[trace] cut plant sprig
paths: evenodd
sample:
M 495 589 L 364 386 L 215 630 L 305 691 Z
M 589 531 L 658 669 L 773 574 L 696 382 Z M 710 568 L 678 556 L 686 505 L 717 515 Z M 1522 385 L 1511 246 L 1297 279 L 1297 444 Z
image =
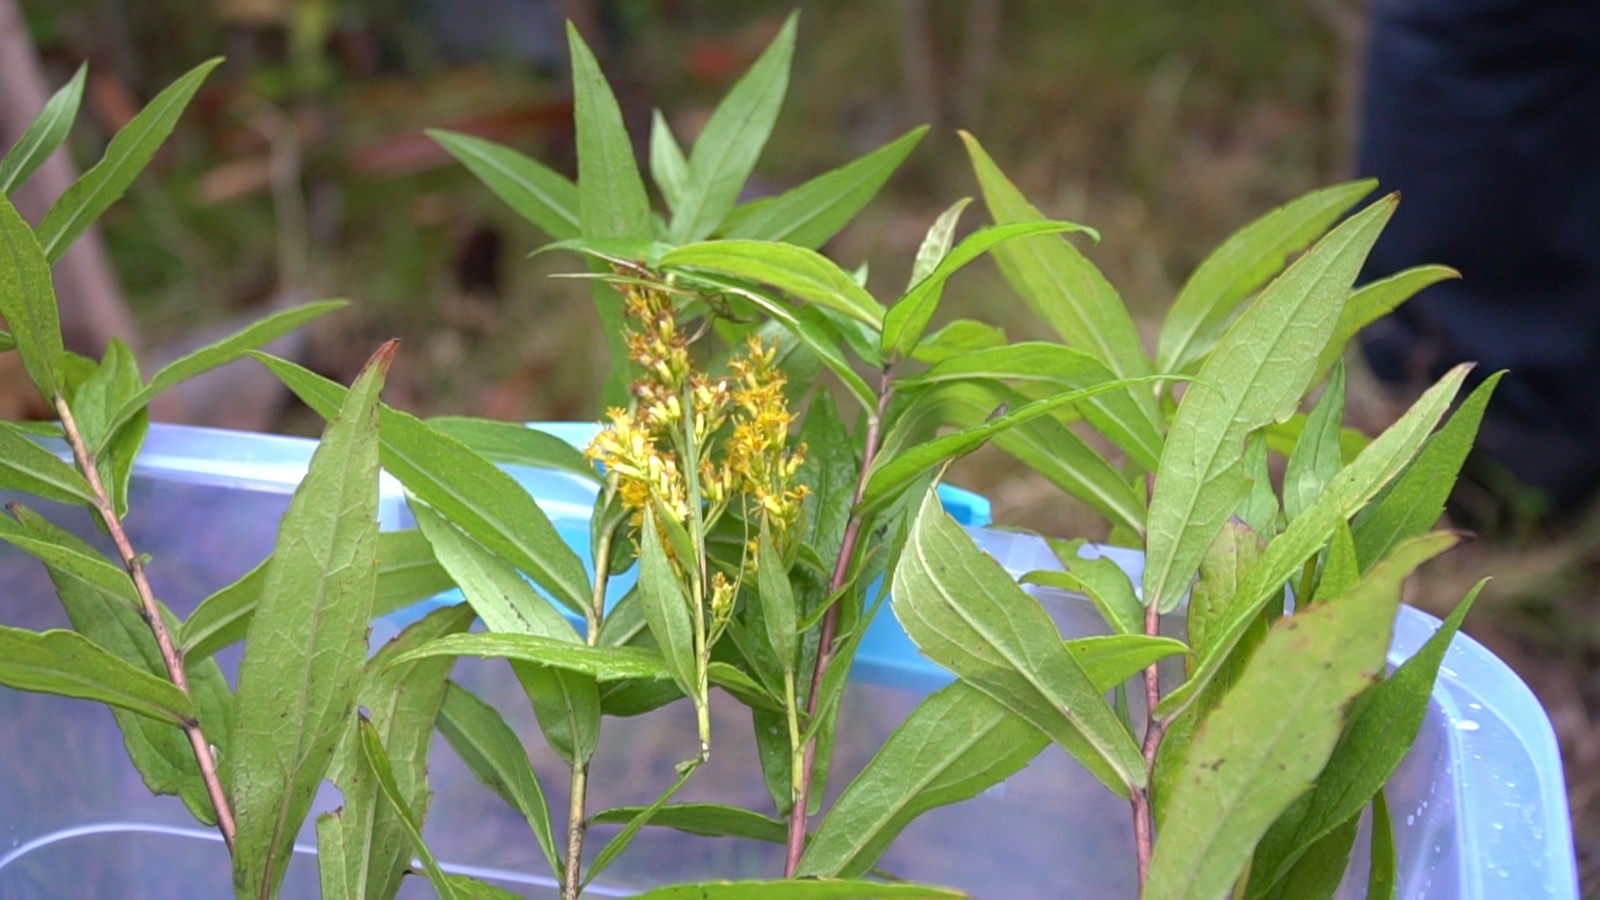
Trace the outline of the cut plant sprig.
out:
M 115 502 L 101 478 L 97 464 L 79 430 L 70 405 L 62 395 L 56 394 L 52 399 L 77 465 L 94 495 L 93 507 L 105 526 L 140 599 L 140 614 L 155 639 L 167 676 L 186 697 L 191 696 L 183 658 L 163 618 L 145 572 L 145 557 L 135 550 L 117 513 Z M 198 720 L 183 721 L 181 726 L 192 748 L 203 782 L 217 818 L 217 827 L 231 854 L 234 846 L 236 826 L 229 800 L 223 787 L 210 744 Z

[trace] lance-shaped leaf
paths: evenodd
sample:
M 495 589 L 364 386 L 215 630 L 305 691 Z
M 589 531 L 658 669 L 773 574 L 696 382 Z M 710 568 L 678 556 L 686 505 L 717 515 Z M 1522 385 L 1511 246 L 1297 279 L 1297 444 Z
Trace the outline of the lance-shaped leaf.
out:
M 240 665 L 234 715 L 235 729 L 233 804 L 238 824 L 234 860 L 235 889 L 243 896 L 273 896 L 291 855 L 294 840 L 346 726 L 361 679 L 376 576 L 378 485 L 378 394 L 396 345 L 389 343 L 373 357 L 329 425 L 284 515 Z
M 1408 269 L 1366 285 L 1354 292 L 1347 301 L 1332 339 L 1318 360 L 1318 372 L 1326 372 L 1343 355 L 1350 341 L 1365 327 L 1390 312 L 1425 288 L 1440 281 L 1459 278 L 1461 273 L 1448 267 L 1439 265 L 1426 265 Z
M 0 684 L 17 689 L 98 701 L 176 725 L 194 719 L 194 709 L 189 697 L 169 682 L 134 667 L 74 631 L 56 630 L 41 632 L 0 625 Z
M 797 13 L 791 13 L 770 45 L 716 107 L 695 142 L 688 161 L 688 168 L 680 198 L 673 206 L 670 234 L 676 244 L 701 240 L 710 235 L 732 209 L 771 132 L 787 88 L 797 25 Z
M 921 126 L 850 163 L 811 179 L 777 197 L 753 202 L 732 211 L 726 219 L 726 237 L 782 242 L 815 250 L 836 234 L 869 202 L 927 132 L 928 126 Z
M 1117 469 L 1068 427 L 1047 416 L 1015 425 L 991 436 L 992 443 L 1069 495 L 1078 498 L 1103 513 L 1114 524 L 1135 533 L 1143 532 L 1145 513 L 1143 501 Z M 966 428 L 981 426 L 1001 403 L 1018 410 L 1027 402 L 1019 392 L 997 383 L 971 382 L 947 385 L 939 390 L 940 411 L 949 423 Z
M 1336 827 L 1301 854 L 1277 882 L 1269 887 L 1263 887 L 1252 870 L 1246 897 L 1250 900 L 1311 900 L 1315 898 L 1333 898 L 1346 872 L 1359 829 L 1360 817 L 1358 813 Z M 1285 816 L 1292 815 L 1293 807 Z
M 71 80 L 54 94 L 16 142 L 0 161 L 0 195 L 9 195 L 35 171 L 64 141 L 76 117 L 81 100 L 86 77 L 87 63 L 79 67 Z
M 1498 372 L 1491 375 L 1469 395 L 1438 433 L 1431 437 L 1416 459 L 1383 495 L 1357 516 L 1353 525 L 1356 555 L 1361 568 L 1365 569 L 1404 539 L 1424 533 L 1439 520 L 1463 464 L 1474 442 L 1487 405 L 1504 373 Z
M 687 696 L 695 697 L 698 681 L 690 602 L 673 568 L 659 534 L 657 510 L 646 508 L 643 530 L 639 582 L 641 609 L 674 681 Z M 680 557 L 687 564 L 692 564 L 692 558 Z
M 1105 382 L 1085 389 L 1064 391 L 1054 396 L 1031 402 L 1017 409 L 1005 411 L 983 423 L 921 443 L 875 465 L 862 496 L 861 509 L 868 510 L 876 508 L 895 496 L 918 477 L 944 461 L 971 451 L 1001 432 L 1039 418 L 1065 406 L 1083 402 L 1106 392 L 1122 390 L 1150 382 L 1152 377 Z
M 436 417 L 426 420 L 428 426 L 457 440 L 494 462 L 505 464 L 554 469 L 578 475 L 590 481 L 600 481 L 595 466 L 584 457 L 582 452 L 562 438 L 516 423 L 469 417 Z
M 107 559 L 87 544 L 76 540 L 64 541 L 58 529 L 42 534 L 37 515 L 19 508 L 18 515 L 34 518 L 33 527 L 23 527 L 4 517 L 0 517 L 0 538 L 38 559 L 53 569 L 79 580 L 113 602 L 133 610 L 139 609 L 141 600 L 125 569 Z
M 906 825 L 927 810 L 969 798 L 1018 772 L 1050 743 L 1045 734 L 978 689 L 958 681 L 926 698 L 886 741 L 868 765 L 837 800 L 807 846 L 797 875 L 858 877 L 867 873 Z
M 853 877 L 866 874 L 904 828 L 924 811 L 970 798 L 1015 774 L 1048 744 L 1047 736 L 977 689 L 959 681 L 932 694 L 918 705 L 834 804 L 809 843 L 798 871 L 799 875 Z M 1085 638 L 1064 643 L 1084 668 L 1096 690 L 1103 693 L 1155 661 L 1186 650 L 1181 641 L 1140 635 Z
M 767 519 L 763 516 L 760 523 L 758 561 L 758 587 L 762 619 L 768 642 L 784 670 L 792 670 L 795 660 L 798 621 L 795 600 L 789 575 L 772 539 Z
M 882 351 L 886 356 L 897 357 L 909 355 L 922 337 L 942 295 L 943 288 L 950 277 L 966 265 L 1005 241 L 1033 236 L 1071 232 L 1094 232 L 1083 226 L 1068 222 L 1032 221 L 993 226 L 973 233 L 940 259 L 935 267 L 890 308 L 883 321 Z
M 1167 802 L 1161 832 L 1150 865 L 1146 890 L 1148 897 L 1212 899 L 1224 895 L 1243 870 L 1260 838 L 1284 810 L 1310 787 L 1328 759 L 1339 736 L 1346 706 L 1381 674 L 1404 578 L 1416 567 L 1456 543 L 1453 536 L 1437 535 L 1406 544 L 1346 595 L 1282 619 L 1273 627 L 1234 685 L 1198 727 Z
M 995 258 L 1003 274 L 1032 310 L 1069 344 L 1093 354 L 1121 377 L 1139 377 L 1152 372 L 1130 315 L 1114 289 L 1094 265 L 1068 242 L 1052 237 L 1039 237 L 1006 244 L 996 250 Z M 970 134 L 961 132 L 991 215 L 998 224 L 1046 219 L 1029 203 Z M 1154 424 L 1161 420 L 1152 398 L 1142 404 Z
M 896 383 L 902 391 L 914 391 L 929 386 L 976 378 L 1010 381 L 1052 383 L 1071 388 L 1083 388 L 1113 380 L 1116 376 L 1095 357 L 1063 345 L 1044 342 L 1019 342 L 950 356 L 923 372 Z M 1144 415 L 1131 392 L 1116 392 L 1094 396 L 1083 406 L 1083 414 L 1100 432 L 1124 450 L 1142 466 L 1152 470 L 1157 465 L 1162 444 L 1160 433 Z
M 963 197 L 946 208 L 937 218 L 925 235 L 914 260 L 911 276 L 905 289 L 909 291 L 933 272 L 949 252 L 954 240 L 954 233 L 962 212 L 972 201 L 972 197 Z
M 1307 417 L 1293 452 L 1289 455 L 1284 473 L 1283 504 L 1286 518 L 1292 520 L 1315 499 L 1323 487 L 1343 465 L 1340 438 L 1345 402 L 1345 382 L 1343 364 L 1337 365 L 1317 403 Z
M 112 138 L 101 161 L 82 176 L 57 200 L 41 221 L 38 230 L 39 240 L 51 264 L 59 261 L 76 238 L 115 201 L 119 199 L 173 129 L 176 122 L 206 77 L 223 60 L 215 58 L 197 66 L 158 94 Z
M 580 615 L 588 603 L 589 581 L 582 562 L 531 497 L 512 477 L 462 444 L 428 427 L 423 421 L 383 405 L 379 411 L 382 466 L 417 497 L 440 512 L 469 535 L 522 570 L 561 603 Z M 343 398 L 346 389 L 293 363 L 253 351 L 251 355 L 279 376 L 298 397 L 323 416 L 331 415 Z
M 422 819 L 429 804 L 427 768 L 435 720 L 446 690 L 450 661 L 441 658 L 389 668 L 387 660 L 408 648 L 446 634 L 464 631 L 476 618 L 468 607 L 443 607 L 409 626 L 370 660 L 356 701 L 386 748 L 396 788 L 404 803 Z M 337 846 L 338 867 L 321 866 L 324 897 L 394 897 L 412 857 L 398 812 L 384 798 L 356 743 L 356 721 L 352 718 L 327 776 L 339 789 L 344 802 L 338 811 L 318 818 L 318 854 Z
M 1341 225 L 1270 284 L 1225 334 L 1178 406 L 1157 473 L 1147 519 L 1148 537 L 1143 600 L 1166 614 L 1177 607 L 1208 545 L 1250 487 L 1242 471 L 1246 435 L 1270 422 L 1285 419 L 1293 412 L 1314 374 L 1315 359 L 1331 336 L 1348 290 L 1369 250 L 1396 205 L 1392 197 L 1374 204 Z
M 968 895 L 954 890 L 899 882 L 893 883 L 865 880 L 806 880 L 773 881 L 724 881 L 677 885 L 656 888 L 639 895 L 639 900 L 747 900 L 752 897 L 759 897 L 763 900 L 961 900 Z
M 942 509 L 932 489 L 924 499 L 895 572 L 892 605 L 897 617 L 921 652 L 1053 738 L 1117 794 L 1145 785 L 1146 773 L 1137 745 L 1073 656 L 1063 647 L 1049 614 L 1014 582 L 999 563 L 981 552 L 966 533 Z
M 1088 597 L 1105 622 L 1117 633 L 1127 635 L 1143 635 L 1144 610 L 1136 595 L 1136 590 L 1127 573 L 1112 560 L 1104 557 L 1090 559 L 1080 556 L 1079 551 L 1086 541 L 1063 542 L 1051 540 L 1051 547 L 1064 570 L 1043 570 L 1026 573 L 1019 581 L 1026 584 L 1037 584 L 1080 593 Z
M 427 134 L 477 177 L 487 187 L 517 213 L 543 230 L 555 240 L 567 240 L 581 236 L 578 187 L 563 175 L 513 149 L 470 135 L 443 130 L 427 130 Z
M 672 133 L 670 126 L 660 110 L 656 108 L 652 115 L 649 161 L 652 179 L 669 209 L 676 210 L 683 196 L 688 175 L 688 162 Z
M 27 373 L 47 401 L 65 388 L 65 356 L 56 297 L 46 256 L 35 234 L 8 199 L 0 195 L 0 315 L 10 328 Z
M 815 251 L 788 244 L 740 239 L 706 241 L 675 248 L 661 259 L 662 266 L 706 270 L 771 285 L 804 301 L 835 310 L 876 329 L 882 329 L 884 312 L 878 302 L 846 272 L 833 262 Z
M 447 878 L 421 836 L 421 817 L 414 811 L 397 781 L 378 731 L 365 717 L 361 717 L 355 735 L 365 767 L 376 782 L 382 796 L 397 817 L 400 829 L 421 861 L 430 883 L 440 900 L 458 900 L 454 884 Z
M 1446 412 L 1470 367 L 1459 365 L 1421 396 L 1411 409 L 1373 442 L 1326 486 L 1318 499 L 1269 544 L 1259 563 L 1253 567 L 1225 610 L 1220 612 L 1213 624 L 1209 644 L 1193 677 L 1162 699 L 1157 713 L 1166 718 L 1186 707 L 1226 664 L 1233 649 L 1269 598 L 1275 597 L 1300 568 L 1327 543 L 1337 527 L 1355 513 L 1414 458 L 1427 436 Z
M 1382 682 L 1370 689 L 1354 707 L 1350 720 L 1307 801 L 1299 806 L 1298 814 L 1280 819 L 1262 839 L 1252 880 L 1270 887 L 1287 878 L 1289 870 L 1312 848 L 1355 817 L 1380 793 L 1416 739 L 1429 704 L 1437 674 L 1447 649 L 1486 581 L 1479 581 L 1425 644 Z
M 672 677 L 659 653 L 645 648 L 606 646 L 593 647 L 529 634 L 505 634 L 473 633 L 442 638 L 396 657 L 395 664 L 436 656 L 462 656 L 519 660 L 586 674 L 602 682 L 630 679 L 649 679 L 666 680 Z
M 779 844 L 786 842 L 787 823 L 743 808 L 711 803 L 666 804 L 656 811 L 648 824 L 653 826 L 671 828 L 685 833 L 710 837 L 734 837 Z M 625 824 L 643 811 L 644 806 L 612 807 L 594 814 L 590 819 L 591 824 Z
M 107 415 L 103 432 L 104 440 L 109 440 L 120 426 L 146 407 L 155 397 L 182 382 L 231 362 L 328 313 L 345 306 L 347 301 L 340 299 L 332 299 L 303 304 L 275 313 L 253 322 L 233 335 L 180 357 L 156 372 L 144 388 L 126 399 Z
M 435 558 L 432 548 L 417 529 L 380 533 L 378 540 L 378 572 L 373 604 L 373 616 L 381 616 L 434 596 L 450 588 L 455 583 Z M 189 664 L 208 657 L 223 647 L 244 639 L 256 610 L 270 557 L 248 573 L 204 599 L 177 632 L 178 644 Z
M 589 239 L 618 239 L 647 241 L 653 236 L 650 206 L 617 101 L 594 56 L 575 28 L 569 21 L 567 31 L 572 70 L 577 151 L 579 205 L 582 237 Z
M 75 468 L 32 440 L 9 422 L 0 422 L 0 489 L 22 491 L 45 499 L 67 504 L 94 503 L 96 498 L 85 480 Z
M 552 872 L 559 877 L 565 865 L 556 848 L 548 805 L 521 742 L 496 709 L 456 684 L 451 682 L 439 714 L 437 727 L 476 778 L 525 818 Z
M 170 679 L 127 573 L 81 539 L 57 527 L 33 511 L 19 505 L 12 508 L 21 526 L 42 546 L 55 552 L 35 554 L 42 558 L 73 561 L 64 566 L 46 564 L 49 575 L 67 617 L 78 633 L 127 663 L 165 682 Z M 170 723 L 114 708 L 112 712 L 132 762 L 151 793 L 178 795 L 196 818 L 206 825 L 215 825 L 215 814 L 187 737 Z M 215 661 L 185 659 L 190 694 L 207 739 L 226 766 L 231 745 L 231 692 Z M 175 618 L 157 603 L 170 631 L 175 629 Z M 0 533 L 13 533 L 14 525 L 0 517 Z
M 1233 234 L 1197 267 L 1175 299 L 1164 320 L 1158 344 L 1157 366 L 1160 371 L 1181 371 L 1213 349 L 1228 320 L 1240 303 L 1283 269 L 1290 256 L 1301 251 L 1336 222 L 1352 206 L 1376 187 L 1376 179 L 1366 179 L 1320 189 L 1272 210 Z
M 1384 792 L 1380 790 L 1373 798 L 1370 849 L 1370 865 L 1366 900 L 1392 900 L 1396 896 L 1398 863 L 1393 832 L 1393 826 Z

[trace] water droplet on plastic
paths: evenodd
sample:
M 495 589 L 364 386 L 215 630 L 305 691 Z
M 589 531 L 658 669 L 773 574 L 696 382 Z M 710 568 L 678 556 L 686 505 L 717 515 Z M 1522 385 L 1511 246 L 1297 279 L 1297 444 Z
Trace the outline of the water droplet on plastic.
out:
M 1476 721 L 1464 719 L 1455 723 L 1455 729 L 1462 731 L 1474 731 L 1478 730 L 1480 726 Z

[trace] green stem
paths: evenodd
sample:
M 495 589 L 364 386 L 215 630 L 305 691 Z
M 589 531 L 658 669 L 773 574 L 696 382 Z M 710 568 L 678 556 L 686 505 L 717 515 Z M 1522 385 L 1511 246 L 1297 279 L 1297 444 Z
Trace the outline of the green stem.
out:
M 799 802 L 803 787 L 802 777 L 804 764 L 804 745 L 800 728 L 796 700 L 795 673 L 792 665 L 785 665 L 785 700 L 791 757 L 791 802 Z
M 577 900 L 582 890 L 582 873 L 583 851 L 586 828 L 586 794 L 588 778 L 588 761 L 575 762 L 571 770 L 566 861 L 562 876 L 561 900 Z M 604 605 L 608 588 L 611 551 L 617 528 L 614 524 L 603 530 L 596 545 L 595 572 L 590 605 L 586 612 L 586 628 L 585 641 L 588 646 L 597 646 L 604 617 Z M 600 508 L 604 509 L 609 503 L 601 503 Z M 612 490 L 608 486 L 607 501 Z

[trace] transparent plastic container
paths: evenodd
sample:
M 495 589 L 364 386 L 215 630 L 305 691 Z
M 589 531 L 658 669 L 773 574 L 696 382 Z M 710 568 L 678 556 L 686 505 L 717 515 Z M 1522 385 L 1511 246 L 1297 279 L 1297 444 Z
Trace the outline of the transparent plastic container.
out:
M 1538 701 L 1507 667 L 1468 637 L 1458 636 L 1448 653 L 1419 741 L 1388 788 L 1400 860 L 1400 897 L 1422 898 L 1577 897 L 1566 799 L 1554 736 Z M 181 898 L 230 895 L 227 855 L 215 833 L 198 827 L 175 797 L 151 797 L 128 761 L 111 715 L 98 704 L 0 689 L 0 900 L 72 897 Z M 980 897 L 1039 898 L 1132 896 L 1132 867 L 1127 808 L 1054 747 L 1017 775 L 972 800 L 928 813 L 906 830 L 882 861 L 882 869 L 904 877 L 962 887 Z M 150 578 L 159 596 L 180 615 L 269 554 L 278 520 L 311 455 L 310 440 L 155 425 L 137 466 L 128 525 L 137 549 L 151 554 Z M 429 765 L 434 797 L 424 834 L 447 868 L 475 875 L 526 897 L 557 895 L 525 821 L 475 781 L 441 737 L 435 740 Z M 845 699 L 829 795 L 835 795 L 919 700 L 950 677 L 917 655 L 887 612 L 870 626 Z M 591 809 L 648 802 L 696 747 L 692 710 L 679 702 L 646 716 L 607 720 L 591 778 Z M 654 885 L 691 879 L 769 877 L 781 868 L 781 847 L 649 828 L 590 891 L 593 896 L 623 896 Z M 732 702 L 713 705 L 713 760 L 691 780 L 679 799 L 768 807 L 746 714 Z M 462 660 L 452 677 L 498 707 L 527 743 L 552 811 L 565 810 L 566 777 L 558 759 L 544 748 L 525 698 L 502 661 Z M 66 625 L 40 564 L 0 543 L 0 624 L 42 628 Z M 571 475 L 523 469 L 514 473 L 577 548 L 586 546 L 591 486 Z M 1014 574 L 1054 565 L 1044 542 L 1019 533 L 975 530 L 980 544 Z M 1082 599 L 1043 590 L 1038 596 L 1070 636 L 1096 631 L 1096 616 Z M 281 896 L 317 896 L 314 835 L 308 824 Z M 1432 633 L 1438 621 L 1406 608 L 1399 618 L 1390 662 L 1405 660 Z M 406 527 L 410 518 L 399 486 L 385 477 L 380 515 L 384 528 Z M 91 540 L 103 541 L 83 512 L 38 504 L 53 519 Z M 947 499 L 974 526 L 987 521 L 987 504 L 969 495 Z M 1357 860 L 1342 896 L 1356 898 L 1364 864 Z M 376 623 L 374 643 L 393 635 L 404 618 Z M 410 878 L 401 896 L 430 897 L 425 881 Z M 313 813 L 337 807 L 337 792 L 325 788 Z M 580 441 L 588 426 L 552 426 L 549 430 Z M 591 828 L 593 853 L 616 828 Z M 218 655 L 230 677 L 239 656 L 236 648 Z M 1137 554 L 1117 559 L 1137 570 Z

